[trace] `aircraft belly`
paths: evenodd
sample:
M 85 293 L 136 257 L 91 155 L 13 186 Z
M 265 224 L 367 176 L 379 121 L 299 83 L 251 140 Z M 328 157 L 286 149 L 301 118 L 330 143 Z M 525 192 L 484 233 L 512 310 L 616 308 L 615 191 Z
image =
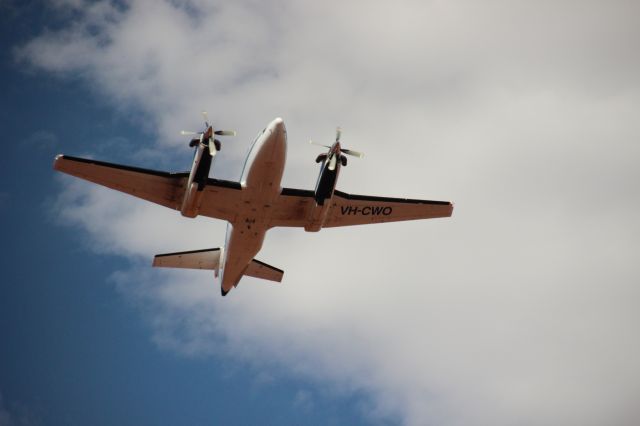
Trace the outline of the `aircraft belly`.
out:
M 255 222 L 250 218 L 245 217 L 245 220 L 237 222 L 229 227 L 225 251 L 225 257 L 222 281 L 222 286 L 225 291 L 229 290 L 239 282 L 249 264 L 260 250 L 264 240 L 266 232 L 266 228 Z

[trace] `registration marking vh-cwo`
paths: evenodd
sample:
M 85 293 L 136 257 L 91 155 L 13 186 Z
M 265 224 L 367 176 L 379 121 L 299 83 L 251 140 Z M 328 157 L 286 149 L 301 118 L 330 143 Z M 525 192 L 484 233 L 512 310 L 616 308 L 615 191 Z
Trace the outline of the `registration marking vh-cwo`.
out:
M 341 215 L 361 215 L 365 216 L 372 215 L 381 215 L 388 216 L 393 212 L 393 208 L 390 206 L 366 206 L 362 207 L 352 206 L 341 206 Z

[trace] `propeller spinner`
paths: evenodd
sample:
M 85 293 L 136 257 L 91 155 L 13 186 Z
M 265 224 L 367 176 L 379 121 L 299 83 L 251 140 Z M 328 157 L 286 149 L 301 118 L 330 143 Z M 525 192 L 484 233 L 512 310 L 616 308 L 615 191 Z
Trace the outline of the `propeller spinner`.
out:
M 214 136 L 235 136 L 237 132 L 228 130 L 214 130 L 213 126 L 209 124 L 208 112 L 202 110 L 202 116 L 203 116 L 206 129 L 202 132 L 182 131 L 179 133 L 184 136 L 199 136 L 199 138 L 195 138 L 190 141 L 189 146 L 194 147 L 200 144 L 204 146 L 208 146 L 210 155 L 213 157 L 221 148 L 221 142 Z
M 326 145 L 317 143 L 313 141 L 310 141 L 310 145 L 311 144 L 324 147 L 329 149 L 329 152 L 318 157 L 318 159 L 325 159 L 329 156 L 329 162 L 328 169 L 332 171 L 336 169 L 337 161 L 340 161 L 342 165 L 347 166 L 347 159 L 341 154 L 345 154 L 360 158 L 364 158 L 364 153 L 353 150 L 348 149 L 344 149 L 340 147 L 340 142 L 342 131 L 339 126 L 336 130 L 336 139 L 335 143 L 331 146 Z

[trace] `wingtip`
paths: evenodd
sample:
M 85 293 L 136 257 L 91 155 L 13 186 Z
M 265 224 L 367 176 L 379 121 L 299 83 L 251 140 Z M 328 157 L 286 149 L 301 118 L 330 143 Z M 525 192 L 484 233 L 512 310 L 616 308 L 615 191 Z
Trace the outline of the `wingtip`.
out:
M 54 157 L 53 168 L 54 170 L 58 170 L 59 159 L 60 160 L 61 160 L 65 157 L 64 156 L 63 154 L 59 154 Z

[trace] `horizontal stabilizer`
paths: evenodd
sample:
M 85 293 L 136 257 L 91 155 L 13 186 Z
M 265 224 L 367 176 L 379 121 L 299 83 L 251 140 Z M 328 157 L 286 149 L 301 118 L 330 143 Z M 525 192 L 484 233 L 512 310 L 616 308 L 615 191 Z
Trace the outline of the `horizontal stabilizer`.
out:
M 218 270 L 220 266 L 220 248 L 207 249 L 163 254 L 155 255 L 153 263 L 153 267 L 185 268 L 190 269 L 195 269 Z M 277 282 L 281 282 L 284 272 L 281 270 L 258 260 L 254 259 L 249 263 L 243 275 Z
M 214 248 L 212 249 L 207 249 L 181 252 L 161 254 L 154 256 L 153 267 L 159 267 L 183 268 L 192 269 L 204 269 L 215 270 L 219 268 L 220 252 L 220 248 Z
M 244 274 L 248 276 L 277 282 L 281 282 L 283 277 L 284 271 L 267 264 L 255 259 L 253 259 L 250 263 Z

